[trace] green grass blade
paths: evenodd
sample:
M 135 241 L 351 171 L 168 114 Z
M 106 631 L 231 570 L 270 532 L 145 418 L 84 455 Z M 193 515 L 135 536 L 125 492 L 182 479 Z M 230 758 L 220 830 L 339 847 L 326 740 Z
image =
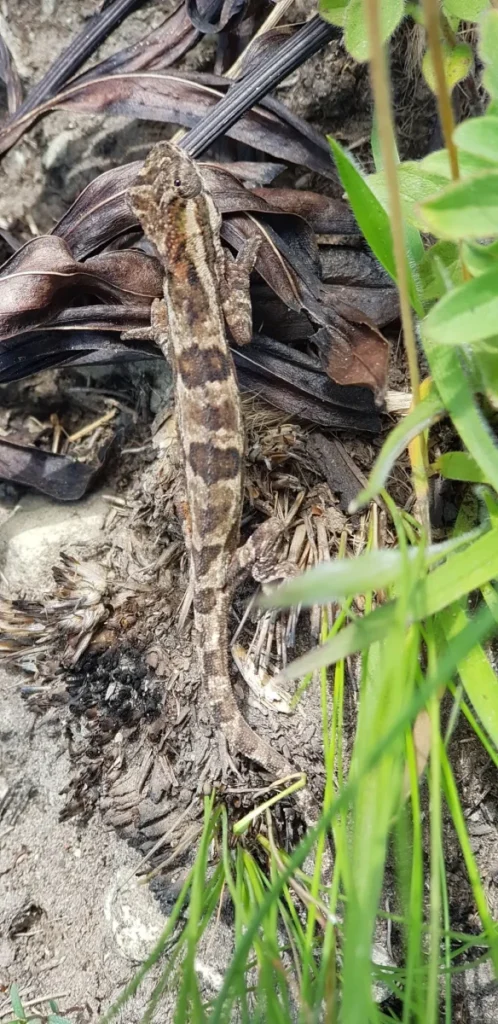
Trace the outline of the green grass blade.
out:
M 432 466 L 433 470 L 439 473 L 447 479 L 473 483 L 487 483 L 489 482 L 475 460 L 467 452 L 455 451 L 445 453 L 438 457 Z
M 10 987 L 9 996 L 13 1011 L 16 1017 L 20 1020 L 27 1020 L 25 1012 L 20 998 L 18 986 L 14 984 Z
M 453 821 L 465 863 L 474 898 L 489 945 L 495 971 L 498 975 L 498 937 L 497 926 L 491 916 L 479 872 L 471 846 L 457 789 L 447 754 L 443 743 L 440 744 L 440 750 L 444 787 L 446 799 Z
M 310 830 L 289 859 L 286 867 L 269 889 L 264 900 L 250 921 L 245 932 L 236 948 L 234 956 L 225 974 L 224 982 L 215 1002 L 210 1024 L 219 1024 L 228 1019 L 239 980 L 244 976 L 247 962 L 255 939 L 267 914 L 289 880 L 311 852 L 318 838 L 332 823 L 340 813 L 345 811 L 355 797 L 364 778 L 380 762 L 391 743 L 396 743 L 432 695 L 451 678 L 458 663 L 465 658 L 474 645 L 488 636 L 494 621 L 488 609 L 484 607 L 463 631 L 454 638 L 444 654 L 439 660 L 435 671 L 415 693 L 412 698 L 405 706 L 391 729 L 373 749 L 354 778 L 350 778 L 335 801 L 325 810 L 317 826 Z
M 488 481 L 498 492 L 498 448 L 494 441 L 491 431 L 475 403 L 471 387 L 459 359 L 454 351 L 442 345 L 436 345 L 426 339 L 426 351 L 435 383 L 456 428 L 463 442 Z M 480 319 L 474 314 L 476 320 Z
M 498 749 L 498 678 L 481 646 L 477 645 L 465 660 L 458 667 L 458 673 L 468 698 L 483 725 L 494 744 Z M 469 620 L 465 611 L 458 603 L 444 610 L 440 613 L 437 620 L 447 641 L 464 627 Z
M 479 538 L 465 549 L 454 554 L 414 587 L 411 595 L 407 626 L 412 622 L 421 621 L 441 611 L 459 599 L 465 597 L 471 590 L 480 588 L 498 575 L 498 526 Z M 278 677 L 283 680 L 291 680 L 335 662 L 361 650 L 365 650 L 374 642 L 381 639 L 395 625 L 397 613 L 395 601 L 376 608 L 372 613 L 349 624 L 328 642 L 312 650 L 286 667 Z
M 376 497 L 384 487 L 395 462 L 411 441 L 425 430 L 429 429 L 444 412 L 444 404 L 436 390 L 432 389 L 427 396 L 396 425 L 389 433 L 371 471 L 367 486 L 350 505 L 349 511 L 353 513 Z

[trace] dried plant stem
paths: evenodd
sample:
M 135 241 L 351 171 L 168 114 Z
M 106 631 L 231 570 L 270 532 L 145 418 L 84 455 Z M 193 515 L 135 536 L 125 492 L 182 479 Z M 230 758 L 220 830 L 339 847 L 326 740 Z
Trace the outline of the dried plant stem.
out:
M 443 136 L 449 159 L 452 179 L 455 181 L 459 179 L 459 170 L 457 150 L 453 140 L 454 122 L 450 93 L 447 86 L 441 42 L 441 32 L 439 0 L 422 0 L 427 40 L 435 76 L 437 105 Z
M 278 24 L 285 13 L 295 0 L 277 0 L 273 8 L 265 20 L 249 42 L 242 53 L 226 73 L 226 77 L 231 78 L 235 78 L 240 70 L 243 62 L 249 52 L 253 47 L 256 40 L 263 34 L 268 32 Z
M 388 192 L 392 237 L 405 349 L 407 355 L 414 406 L 420 401 L 420 380 L 415 333 L 410 303 L 403 213 L 398 182 L 389 77 L 381 38 L 379 0 L 363 0 L 370 48 L 370 73 L 379 133 L 379 138 Z M 414 487 L 417 496 L 418 512 L 425 529 L 429 535 L 428 493 L 425 446 L 422 439 L 417 457 L 412 463 Z

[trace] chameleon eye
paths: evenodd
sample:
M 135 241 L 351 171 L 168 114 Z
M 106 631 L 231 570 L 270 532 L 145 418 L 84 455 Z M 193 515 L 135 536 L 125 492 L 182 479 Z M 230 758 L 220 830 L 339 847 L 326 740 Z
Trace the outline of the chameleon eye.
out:
M 181 179 L 179 178 L 175 178 L 174 182 L 174 186 L 176 187 L 180 187 L 181 185 Z

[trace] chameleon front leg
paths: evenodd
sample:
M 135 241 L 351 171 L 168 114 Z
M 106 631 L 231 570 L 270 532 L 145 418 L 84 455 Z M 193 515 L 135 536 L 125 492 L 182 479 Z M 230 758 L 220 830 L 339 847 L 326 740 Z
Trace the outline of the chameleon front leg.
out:
M 229 250 L 223 248 L 223 273 L 220 280 L 220 288 L 221 300 L 225 321 L 235 342 L 240 345 L 248 344 L 252 338 L 252 312 L 250 294 L 250 277 L 255 265 L 260 245 L 260 238 L 253 238 L 244 243 L 235 259 Z

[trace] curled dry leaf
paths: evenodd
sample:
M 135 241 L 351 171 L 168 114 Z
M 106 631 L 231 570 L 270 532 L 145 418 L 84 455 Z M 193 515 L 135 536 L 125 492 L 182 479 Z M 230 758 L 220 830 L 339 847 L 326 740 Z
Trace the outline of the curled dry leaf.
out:
M 143 161 L 135 161 L 102 173 L 85 188 L 54 228 L 52 233 L 64 239 L 76 259 L 81 259 L 137 226 L 137 221 L 127 199 L 127 192 L 137 176 Z M 253 209 L 266 211 L 270 209 L 265 199 L 253 196 L 253 192 L 246 189 L 236 175 L 236 169 L 240 166 L 240 176 L 247 172 L 248 166 L 253 175 L 257 173 L 265 177 L 272 176 L 280 170 L 279 165 L 265 163 L 245 165 L 231 165 L 230 170 L 218 164 L 201 165 L 208 184 L 213 193 L 222 213 L 233 210 Z
M 176 124 L 191 128 L 205 117 L 225 93 L 230 82 L 220 76 L 195 74 L 175 71 L 118 73 L 84 81 L 72 85 L 2 128 L 0 132 L 0 152 L 5 152 L 13 143 L 35 120 L 54 109 L 123 115 L 129 117 Z M 305 122 L 293 116 L 281 105 L 262 104 L 246 112 L 227 134 L 239 141 L 289 162 L 301 164 L 330 177 L 336 177 L 328 149 L 319 135 L 313 132 Z
M 27 378 L 40 371 L 58 366 L 75 365 L 89 365 L 116 364 L 148 358 L 161 358 L 157 348 L 145 342 L 123 341 L 111 333 L 92 329 L 92 324 L 89 319 L 85 329 L 72 329 L 65 327 L 59 330 L 51 328 L 46 330 L 27 332 L 0 344 L 0 385 Z M 129 306 L 120 310 L 127 313 L 127 326 L 129 322 Z
M 99 460 L 97 464 L 83 463 L 65 456 L 55 455 L 33 447 L 22 446 L 0 438 L 0 478 L 33 488 L 57 500 L 66 501 L 76 501 L 84 495 L 96 478 L 102 467 L 104 459 L 104 452 L 99 453 Z
M 281 45 L 287 41 L 296 31 L 295 26 L 286 24 L 281 25 L 254 37 L 251 43 L 247 48 L 242 57 L 240 68 L 241 75 L 245 75 L 256 67 L 269 59 L 273 60 L 277 51 Z
M 380 420 L 376 410 L 372 393 L 364 388 L 337 386 L 327 377 L 317 360 L 266 337 L 256 335 L 252 344 L 241 349 L 232 349 L 241 387 L 261 396 L 271 405 L 288 413 L 320 425 L 338 429 L 350 429 L 378 432 L 380 428 Z
M 234 28 L 243 16 L 248 4 L 248 0 L 211 0 L 211 4 L 201 3 L 197 0 L 186 0 L 186 11 L 193 25 L 202 33 L 208 34 L 221 32 Z
M 69 306 L 72 292 L 81 296 L 82 292 L 105 301 L 111 299 L 125 305 L 149 307 L 154 297 L 161 293 L 162 275 L 157 260 L 135 249 L 104 253 L 89 259 L 84 265 L 74 260 L 64 240 L 53 236 L 42 236 L 29 242 L 15 253 L 4 265 L 0 272 L 0 338 L 7 338 L 22 330 L 40 324 L 57 313 L 62 307 Z
M 316 233 L 323 234 L 351 235 L 360 237 L 359 228 L 350 209 L 342 199 L 333 198 L 310 191 L 275 187 L 277 188 L 255 188 L 253 193 L 268 202 L 274 212 L 296 215 L 307 221 Z
M 336 311 L 339 296 L 326 284 L 320 281 L 316 266 L 318 255 L 311 231 L 289 231 L 284 239 L 281 225 L 278 234 L 266 218 L 264 223 L 253 215 L 231 215 L 223 220 L 222 234 L 229 243 L 239 250 L 246 239 L 259 235 L 261 241 L 256 268 L 262 277 L 286 306 L 297 312 L 304 310 L 320 329 L 314 336 L 327 374 L 338 384 L 367 386 L 380 396 L 386 387 L 389 351 L 388 343 L 363 313 L 350 307 L 343 301 L 343 311 L 349 318 Z
M 66 213 L 54 227 L 52 234 L 65 240 L 75 259 L 81 259 L 128 231 L 137 223 L 127 199 L 127 192 L 137 176 L 142 165 L 142 161 L 136 161 L 105 171 L 86 186 Z
M 88 19 L 82 30 L 56 59 L 42 78 L 30 91 L 23 102 L 16 111 L 16 116 L 10 119 L 4 127 L 8 148 L 15 143 L 34 119 L 29 116 L 31 111 L 36 111 L 39 106 L 59 89 L 92 54 L 100 43 L 106 38 L 117 24 L 124 19 L 131 9 L 137 7 L 142 0 L 112 0 L 99 11 Z M 36 112 L 34 118 L 38 118 Z
M 78 77 L 74 81 L 79 83 L 120 71 L 130 72 L 147 69 L 168 67 L 183 57 L 200 40 L 201 34 L 193 25 L 186 11 L 185 4 L 181 5 L 157 27 L 129 46 L 113 54 Z

